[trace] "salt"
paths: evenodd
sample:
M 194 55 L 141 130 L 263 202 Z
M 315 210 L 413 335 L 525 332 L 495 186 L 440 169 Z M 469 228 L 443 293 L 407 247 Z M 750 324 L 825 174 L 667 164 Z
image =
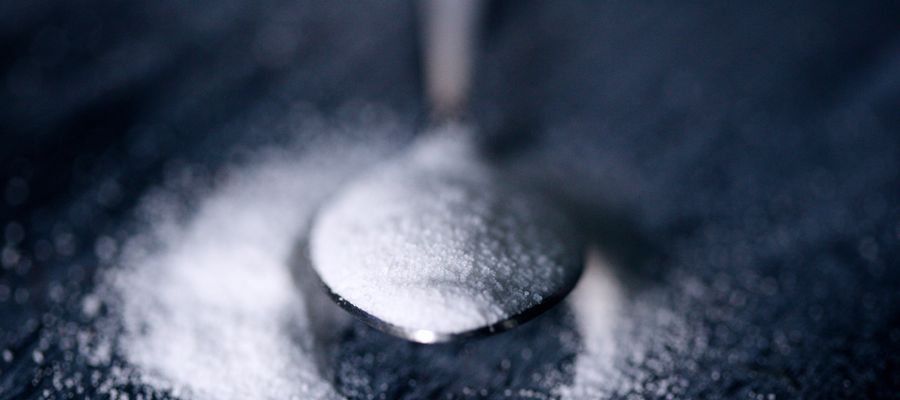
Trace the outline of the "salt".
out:
M 457 334 L 499 323 L 571 288 L 581 271 L 581 244 L 566 218 L 549 203 L 512 185 L 476 156 L 462 127 L 454 126 L 432 134 L 414 147 L 408 155 L 387 163 L 354 183 L 326 205 L 315 224 L 311 237 L 310 251 L 313 265 L 325 284 L 337 295 L 381 321 L 420 334 Z

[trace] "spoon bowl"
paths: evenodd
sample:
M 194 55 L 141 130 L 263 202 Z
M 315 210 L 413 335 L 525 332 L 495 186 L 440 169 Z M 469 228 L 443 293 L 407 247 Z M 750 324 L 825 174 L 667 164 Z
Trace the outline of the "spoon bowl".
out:
M 459 125 L 448 125 L 424 137 L 406 155 L 382 165 L 348 186 L 319 211 L 311 230 L 307 253 L 312 268 L 329 294 L 340 306 L 378 329 L 418 342 L 432 343 L 499 332 L 514 327 L 542 313 L 560 301 L 574 287 L 583 268 L 582 241 L 567 216 L 538 193 L 513 183 L 479 157 L 467 128 Z

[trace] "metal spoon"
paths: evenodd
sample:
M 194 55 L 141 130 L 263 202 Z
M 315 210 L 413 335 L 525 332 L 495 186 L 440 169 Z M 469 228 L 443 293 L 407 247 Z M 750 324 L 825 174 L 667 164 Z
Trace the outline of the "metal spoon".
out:
M 436 118 L 447 121 L 428 132 L 404 155 L 382 165 L 347 186 L 322 208 L 313 222 L 307 252 L 311 267 L 333 300 L 350 313 L 377 329 L 412 341 L 430 343 L 491 334 L 518 326 L 555 305 L 573 289 L 583 269 L 583 244 L 566 215 L 539 194 L 499 172 L 481 157 L 471 128 L 453 120 L 460 113 L 467 91 L 472 37 L 478 6 L 477 1 L 434 0 L 425 2 L 426 89 Z

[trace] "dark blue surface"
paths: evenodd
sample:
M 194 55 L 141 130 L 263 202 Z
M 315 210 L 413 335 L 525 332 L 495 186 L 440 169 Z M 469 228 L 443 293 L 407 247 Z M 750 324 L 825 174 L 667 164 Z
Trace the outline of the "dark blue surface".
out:
M 631 281 L 629 313 L 633 318 L 619 344 L 625 350 L 640 340 L 647 354 L 615 365 L 621 377 L 608 391 L 616 397 L 761 398 L 895 398 L 900 391 L 900 64 L 900 6 L 891 2 L 799 2 L 652 4 L 648 2 L 509 2 L 490 3 L 476 78 L 473 117 L 490 135 L 499 160 L 512 170 L 556 187 L 599 241 L 622 259 Z M 341 121 L 356 104 L 375 102 L 414 131 L 422 113 L 412 6 L 406 3 L 264 2 L 92 2 L 86 4 L 18 0 L 0 5 L 0 186 L 0 224 L 5 262 L 0 270 L 0 350 L 11 353 L 13 361 L 0 360 L 0 399 L 87 396 L 118 366 L 128 369 L 115 355 L 113 366 L 92 366 L 76 349 L 74 333 L 100 322 L 84 318 L 79 299 L 93 287 L 97 269 L 93 246 L 97 235 L 125 236 L 133 226 L 129 212 L 148 187 L 166 184 L 167 173 L 186 163 L 203 166 L 202 185 L 213 185 L 217 166 L 240 159 L 247 149 L 292 140 L 282 115 L 300 102 L 327 121 Z M 569 382 L 579 341 L 567 309 L 561 309 L 516 331 L 479 342 L 430 347 L 409 344 L 355 325 L 330 355 L 338 391 L 353 398 L 503 397 L 525 388 L 549 397 L 549 387 Z M 688 326 L 669 327 L 652 313 L 661 307 L 679 314 Z M 165 396 L 148 388 L 125 384 L 120 391 Z M 510 353 L 524 347 L 534 350 L 526 360 Z M 82 393 L 55 380 L 81 381 Z M 706 289 L 699 297 L 684 282 Z M 185 210 L 191 210 L 192 193 L 185 193 Z M 534 372 L 548 378 L 535 386 Z

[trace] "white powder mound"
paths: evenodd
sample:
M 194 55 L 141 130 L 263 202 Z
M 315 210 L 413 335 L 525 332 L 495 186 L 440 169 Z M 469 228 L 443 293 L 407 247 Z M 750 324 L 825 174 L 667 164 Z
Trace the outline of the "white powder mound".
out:
M 113 282 L 122 299 L 121 310 L 125 333 L 119 340 L 125 356 L 140 371 L 146 383 L 190 398 L 207 399 L 316 399 L 337 397 L 328 383 L 318 373 L 310 353 L 310 336 L 302 299 L 289 270 L 289 257 L 318 202 L 350 173 L 373 159 L 377 150 L 344 147 L 341 152 L 319 149 L 313 154 L 267 154 L 261 162 L 234 172 L 222 186 L 202 201 L 194 215 L 184 222 L 174 221 L 174 215 L 157 222 L 154 235 L 161 246 L 150 246 L 139 236 L 126 245 L 130 252 L 123 257 L 123 271 L 115 272 Z
M 475 155 L 464 127 L 452 126 L 441 132 L 434 132 L 416 145 L 409 154 L 385 164 L 350 185 L 324 207 L 313 228 L 310 246 L 313 265 L 327 286 L 338 295 L 369 314 L 410 332 L 425 331 L 441 334 L 457 334 L 497 323 L 531 308 L 549 296 L 571 287 L 580 272 L 581 244 L 565 217 L 549 204 L 505 181 Z

